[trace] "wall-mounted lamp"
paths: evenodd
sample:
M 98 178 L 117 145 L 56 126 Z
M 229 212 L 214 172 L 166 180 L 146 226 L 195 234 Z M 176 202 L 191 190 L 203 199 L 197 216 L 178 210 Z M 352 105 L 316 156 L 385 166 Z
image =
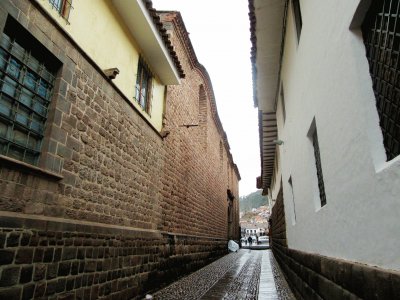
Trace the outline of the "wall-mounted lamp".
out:
M 281 140 L 273 140 L 272 143 L 273 143 L 280 146 L 281 145 L 282 145 L 285 143 Z
M 116 77 L 119 73 L 120 72 L 118 68 L 112 68 L 104 70 L 105 75 L 111 80 L 115 79 Z

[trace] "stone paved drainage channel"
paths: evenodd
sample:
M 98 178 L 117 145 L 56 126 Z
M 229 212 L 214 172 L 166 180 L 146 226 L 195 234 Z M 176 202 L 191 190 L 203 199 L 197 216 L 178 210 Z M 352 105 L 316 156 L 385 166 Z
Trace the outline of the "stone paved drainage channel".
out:
M 182 299 L 212 299 L 240 300 L 245 299 L 271 299 L 288 300 L 295 299 L 288 286 L 270 250 L 249 250 L 241 249 L 236 253 L 231 253 L 209 265 L 189 275 L 154 294 L 153 299 L 173 300 Z

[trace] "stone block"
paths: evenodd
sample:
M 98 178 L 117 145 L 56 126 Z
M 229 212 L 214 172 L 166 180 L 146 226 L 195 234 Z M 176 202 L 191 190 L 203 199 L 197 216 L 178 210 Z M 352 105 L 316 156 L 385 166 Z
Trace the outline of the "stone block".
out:
M 0 249 L 3 248 L 4 248 L 6 240 L 6 233 L 0 232 Z
M 0 287 L 6 287 L 14 285 L 18 283 L 19 279 L 20 271 L 20 267 L 7 267 L 2 270 L 0 281 Z
M 48 280 L 53 279 L 57 277 L 58 269 L 58 263 L 50 263 L 52 264 L 47 264 L 46 279 Z
M 23 291 L 22 295 L 21 300 L 27 300 L 32 299 L 34 295 L 35 285 L 33 284 L 28 284 L 30 285 L 26 285 L 23 287 Z
M 44 295 L 46 291 L 46 282 L 40 282 L 36 284 L 35 293 L 34 291 L 34 296 L 35 298 L 39 298 L 43 296 L 44 296 Z
M 22 291 L 22 288 L 20 287 L 11 287 L 13 288 L 1 289 L 0 290 L 0 299 L 20 299 Z
M 59 265 L 58 272 L 58 276 L 66 276 L 70 274 L 71 272 L 71 262 L 67 261 L 65 262 L 60 262 Z
M 19 242 L 20 240 L 21 234 L 17 232 L 12 232 L 8 235 L 7 240 L 6 247 L 15 247 L 19 246 Z
M 32 281 L 33 270 L 33 266 L 25 266 L 21 268 L 20 279 L 19 283 L 23 284 Z
M 43 261 L 44 262 L 51 262 L 53 261 L 54 253 L 54 248 L 47 248 L 44 250 Z
M 57 281 L 58 280 L 50 280 L 52 281 L 47 281 L 46 289 L 45 294 L 46 296 L 50 296 L 56 293 Z
M 66 281 L 66 291 L 70 291 L 74 289 L 75 278 L 71 277 L 72 278 L 67 278 Z
M 0 265 L 7 265 L 12 263 L 14 259 L 15 252 L 16 251 L 12 249 L 8 249 L 6 250 L 0 250 Z
M 22 248 L 18 249 L 15 259 L 15 263 L 18 264 L 31 264 L 33 259 L 33 255 L 34 249 L 32 248 Z
M 58 279 L 56 287 L 56 293 L 59 293 L 57 294 L 64 292 L 66 288 L 66 283 L 67 279 L 65 278 L 61 278 L 59 279 Z
M 44 279 L 45 278 L 46 270 L 46 265 L 44 264 L 36 264 L 34 270 L 34 276 L 33 280 L 35 281 L 39 281 Z
M 28 246 L 30 241 L 30 239 L 32 235 L 31 233 L 25 232 L 24 232 L 21 237 L 20 244 L 22 246 Z

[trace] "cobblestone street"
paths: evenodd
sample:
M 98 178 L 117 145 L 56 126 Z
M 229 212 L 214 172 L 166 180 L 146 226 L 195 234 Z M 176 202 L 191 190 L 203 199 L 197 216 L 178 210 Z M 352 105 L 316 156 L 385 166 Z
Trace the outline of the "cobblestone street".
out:
M 231 253 L 203 268 L 159 291 L 153 295 L 153 299 L 215 299 L 295 299 L 288 286 L 270 250 L 255 250 L 241 249 L 236 253 Z

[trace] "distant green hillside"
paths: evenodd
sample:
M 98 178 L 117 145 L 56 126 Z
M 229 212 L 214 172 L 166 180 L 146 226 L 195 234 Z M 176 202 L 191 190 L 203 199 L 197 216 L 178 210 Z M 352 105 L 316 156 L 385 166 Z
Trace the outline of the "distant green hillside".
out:
M 240 211 L 251 211 L 252 208 L 257 208 L 264 205 L 267 205 L 267 197 L 261 195 L 262 191 L 263 190 L 259 190 L 257 191 L 252 193 L 246 196 L 244 196 L 240 197 L 239 202 Z

